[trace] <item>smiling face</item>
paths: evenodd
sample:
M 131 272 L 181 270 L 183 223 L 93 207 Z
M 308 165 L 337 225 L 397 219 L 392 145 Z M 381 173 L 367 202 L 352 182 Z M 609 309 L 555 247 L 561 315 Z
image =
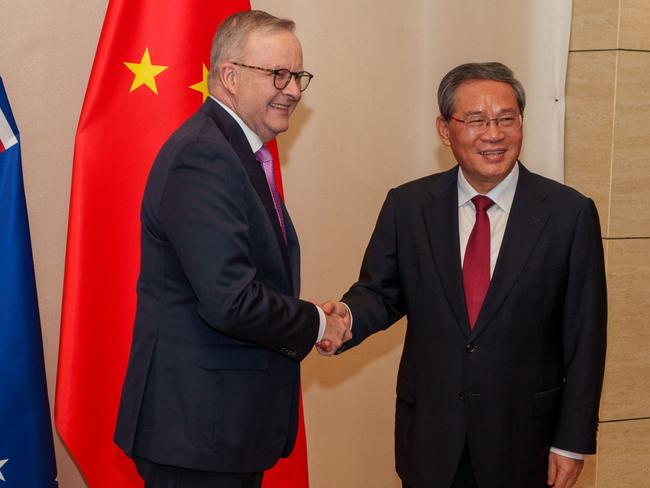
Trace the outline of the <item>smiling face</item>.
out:
M 285 89 L 279 90 L 274 86 L 273 75 L 259 70 L 236 66 L 237 76 L 237 83 L 232 89 L 230 98 L 233 109 L 242 119 L 263 141 L 267 142 L 288 129 L 290 116 L 301 98 L 301 92 L 293 77 Z M 241 57 L 237 61 L 248 65 L 271 69 L 285 68 L 293 72 L 303 71 L 301 44 L 293 33 L 285 30 L 279 30 L 272 32 L 253 32 L 249 35 Z
M 448 122 L 439 116 L 436 122 L 438 131 L 443 143 L 450 147 L 468 182 L 478 191 L 483 194 L 487 193 L 506 177 L 515 165 L 521 149 L 522 141 L 522 127 L 503 129 L 497 126 L 495 121 L 491 122 L 487 130 L 481 134 L 467 129 L 465 124 L 451 118 Z M 472 115 L 481 115 L 493 119 L 508 113 L 519 113 L 515 92 L 509 84 L 491 80 L 473 80 L 462 83 L 457 89 L 454 98 L 454 110 L 452 116 L 463 120 Z

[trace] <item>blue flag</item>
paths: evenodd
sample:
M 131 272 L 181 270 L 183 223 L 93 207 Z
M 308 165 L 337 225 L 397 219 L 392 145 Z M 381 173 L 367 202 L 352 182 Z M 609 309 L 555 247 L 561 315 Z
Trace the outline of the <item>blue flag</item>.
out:
M 19 135 L 2 82 L 0 77 L 0 488 L 47 488 L 58 487 L 48 400 L 39 313 L 20 156 Z

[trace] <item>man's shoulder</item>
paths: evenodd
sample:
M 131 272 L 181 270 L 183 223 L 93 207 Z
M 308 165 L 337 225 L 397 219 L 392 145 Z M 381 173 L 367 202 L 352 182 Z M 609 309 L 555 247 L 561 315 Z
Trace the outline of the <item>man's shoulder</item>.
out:
M 213 173 L 222 171 L 235 172 L 239 173 L 243 171 L 237 151 L 213 115 L 208 111 L 204 110 L 205 104 L 201 108 L 180 125 L 167 139 L 162 145 L 155 159 L 150 172 L 149 183 L 157 181 L 164 181 L 169 171 L 178 166 L 191 167 Z
M 157 155 L 155 164 L 162 164 L 176 159 L 178 155 L 188 151 L 201 153 L 208 157 L 212 154 L 229 154 L 234 160 L 236 153 L 228 135 L 224 133 L 224 128 L 209 110 L 205 110 L 205 104 L 186 120 L 172 133 L 162 145 Z
M 178 143 L 187 142 L 191 140 L 210 139 L 216 139 L 225 142 L 226 138 L 214 118 L 202 107 L 186 120 L 172 133 L 168 139 L 167 143 Z
M 524 167 L 520 165 L 520 181 L 519 185 L 524 189 L 534 189 L 536 192 L 552 201 L 562 205 L 569 205 L 571 204 L 582 205 L 591 200 L 588 196 L 586 196 L 573 187 L 528 170 Z

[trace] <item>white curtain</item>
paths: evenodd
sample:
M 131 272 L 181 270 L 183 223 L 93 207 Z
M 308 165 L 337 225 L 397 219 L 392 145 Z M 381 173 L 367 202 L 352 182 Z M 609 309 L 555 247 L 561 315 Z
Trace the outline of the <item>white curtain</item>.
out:
M 521 159 L 531 170 L 563 182 L 563 159 L 565 92 L 565 84 L 570 32 L 572 2 L 565 0 L 503 0 L 469 1 L 435 0 L 428 7 L 436 25 L 433 48 L 438 57 L 437 76 L 438 81 L 452 66 L 469 61 L 499 61 L 511 67 L 526 89 L 527 101 L 524 123 L 525 136 Z

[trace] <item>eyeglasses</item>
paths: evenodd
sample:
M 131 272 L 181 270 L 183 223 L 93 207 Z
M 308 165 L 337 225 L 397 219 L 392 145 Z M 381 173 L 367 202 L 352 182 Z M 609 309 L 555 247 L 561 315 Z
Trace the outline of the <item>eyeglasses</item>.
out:
M 288 85 L 293 77 L 298 83 L 299 88 L 301 92 L 306 90 L 313 76 L 312 74 L 306 71 L 293 72 L 285 68 L 279 69 L 273 69 L 258 67 L 236 62 L 231 63 L 238 66 L 265 72 L 274 76 L 274 85 L 276 89 L 281 90 L 285 89 Z
M 487 131 L 492 121 L 494 121 L 497 127 L 505 131 L 521 129 L 522 123 L 522 116 L 518 113 L 507 113 L 495 118 L 490 118 L 484 115 L 477 114 L 468 116 L 464 119 L 460 119 L 452 116 L 450 118 L 465 125 L 466 129 L 474 133 L 481 134 Z

